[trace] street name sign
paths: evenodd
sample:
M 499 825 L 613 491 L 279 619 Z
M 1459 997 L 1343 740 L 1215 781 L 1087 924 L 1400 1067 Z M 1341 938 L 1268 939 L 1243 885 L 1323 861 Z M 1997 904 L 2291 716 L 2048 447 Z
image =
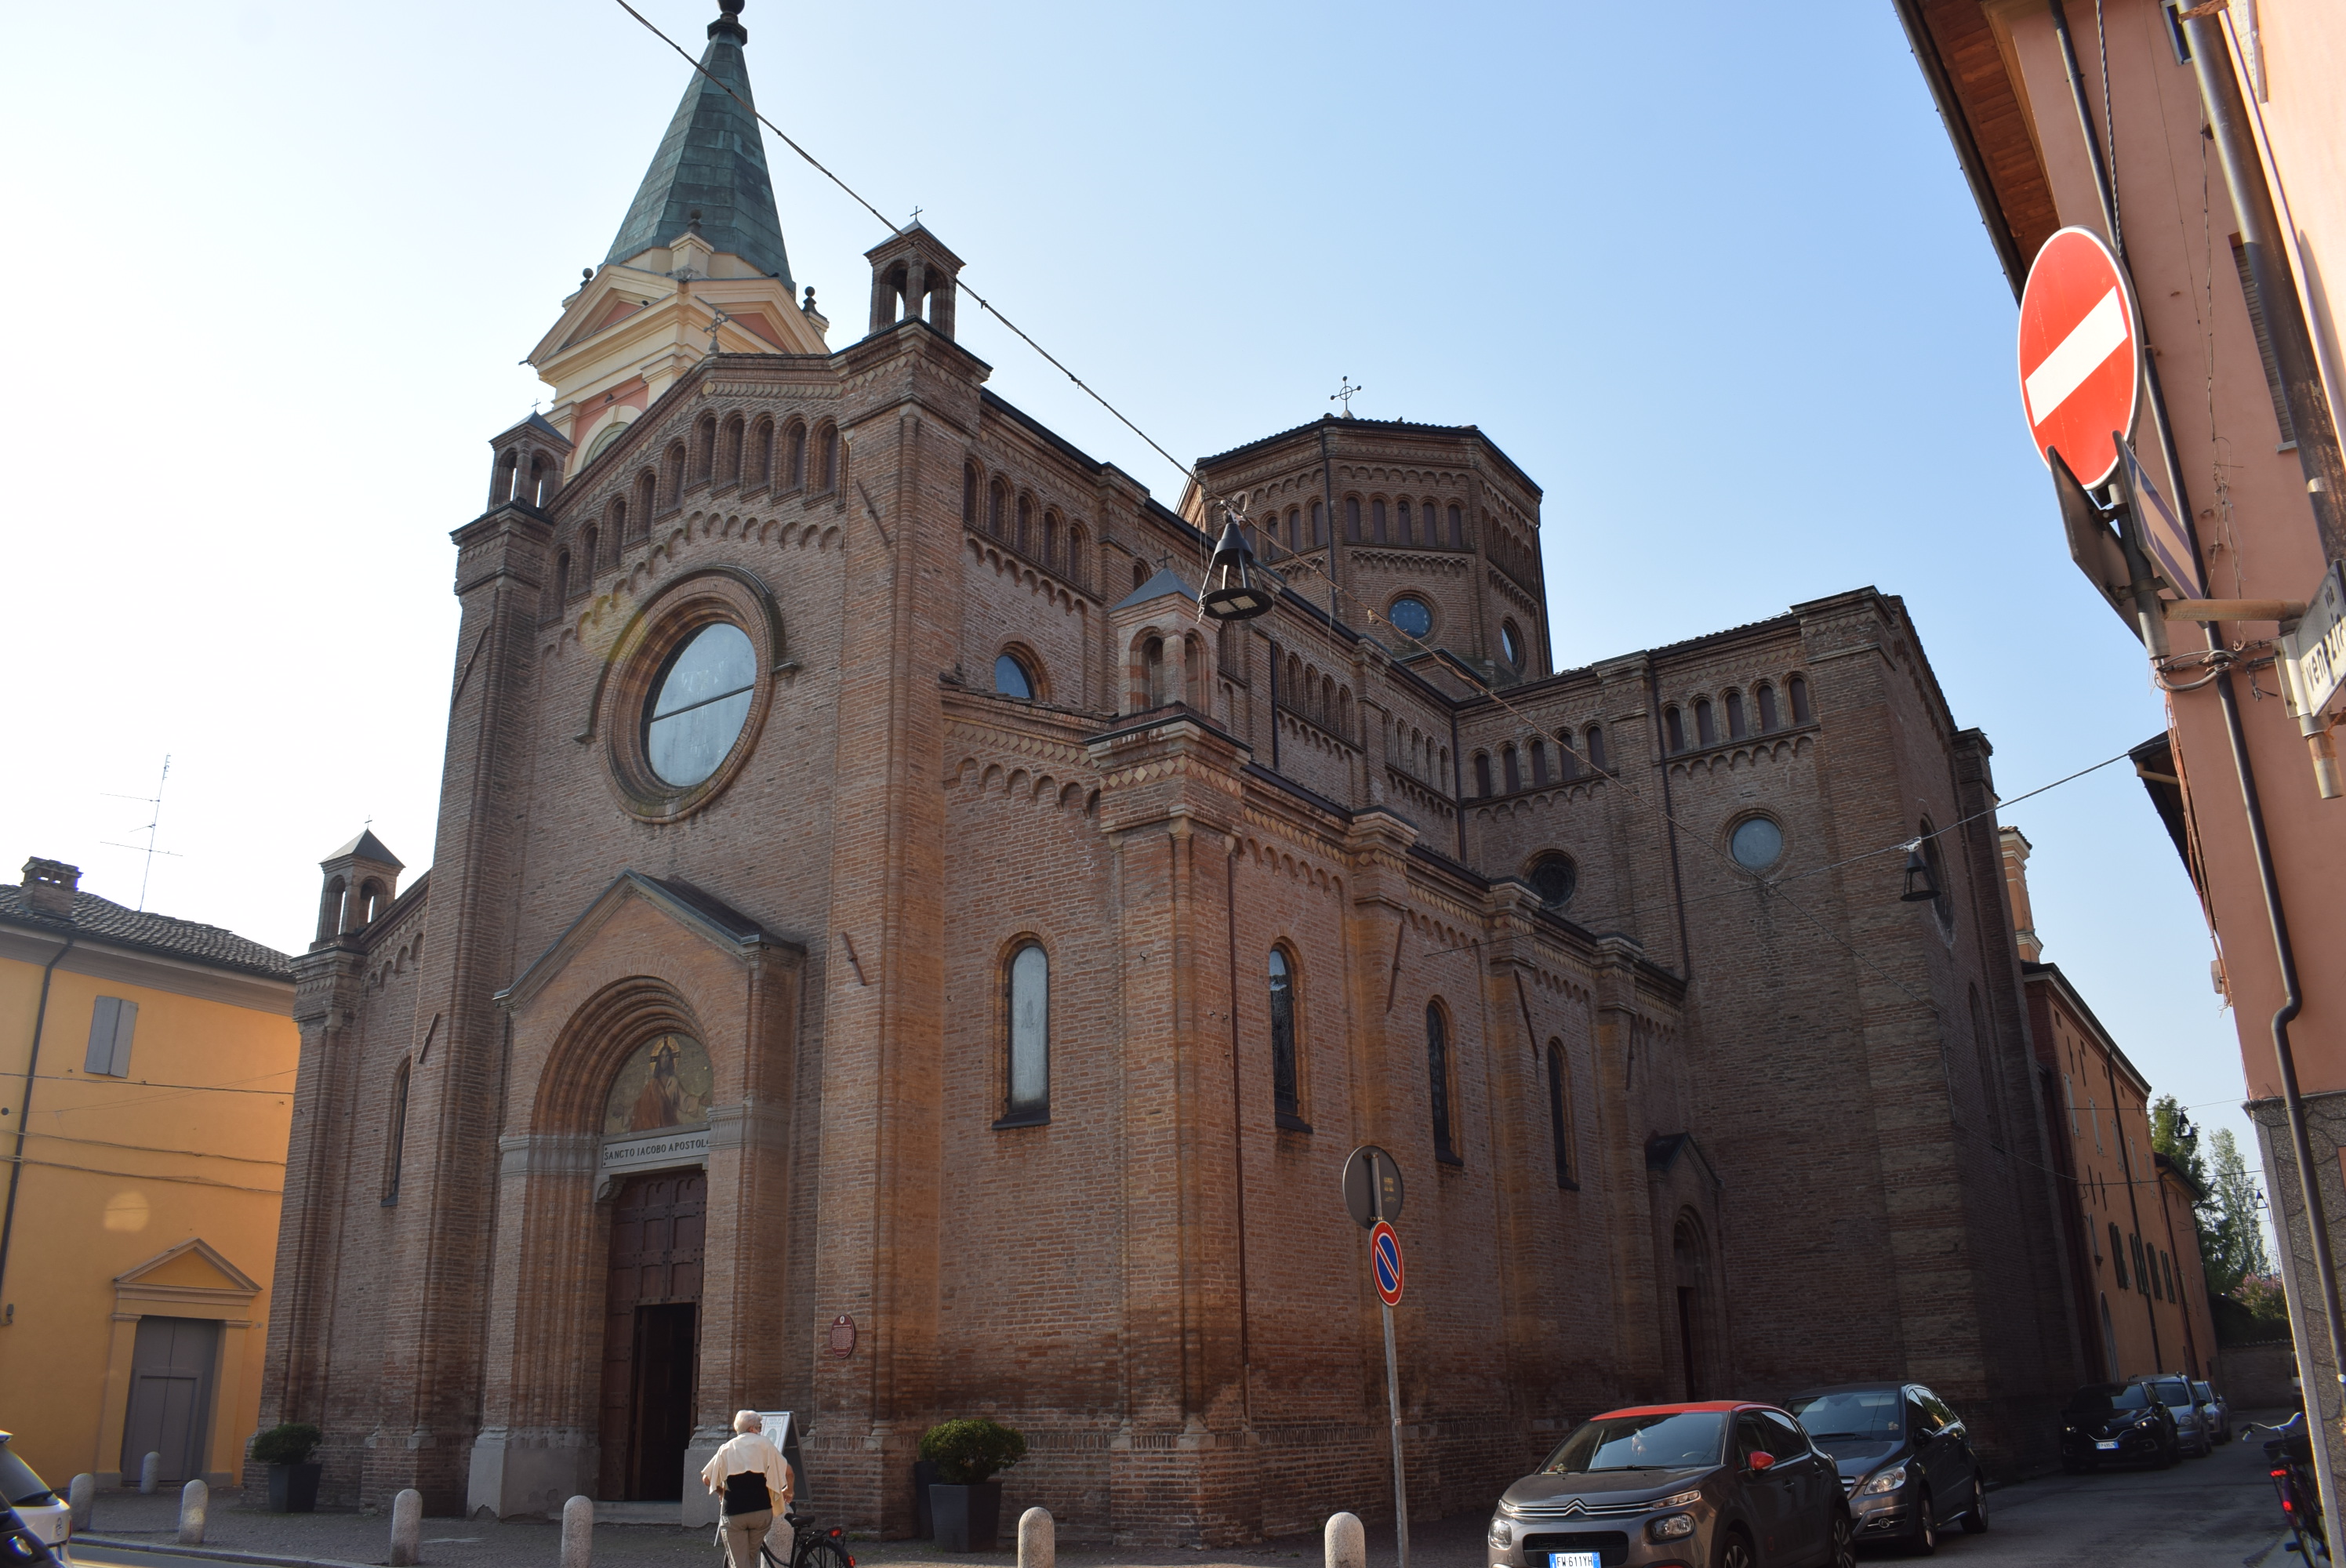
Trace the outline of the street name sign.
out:
M 2140 382 L 2140 337 L 2130 290 L 2118 261 L 2096 234 L 2074 226 L 2061 229 L 2045 243 L 2030 270 L 2020 309 L 2017 351 L 2024 410 L 2039 458 L 2056 449 L 2080 483 L 2089 489 L 2106 482 L 2120 459 L 2111 433 L 2131 434 Z
M 2346 679 L 2346 569 L 2333 561 L 2299 623 L 2280 638 L 2280 648 L 2301 721 L 2310 728 Z
M 2139 540 L 2159 576 L 2183 599 L 2204 598 L 2204 589 L 2195 562 L 2192 540 L 2188 529 L 2166 500 L 2130 447 L 2121 443 L 2117 448 L 2124 465 L 2123 480 L 2131 501 Z
M 1397 1306 L 1403 1296 L 1404 1272 L 1401 1247 L 1397 1234 L 1390 1224 L 1380 1219 L 1371 1233 L 1372 1266 L 1377 1290 L 1386 1307 Z

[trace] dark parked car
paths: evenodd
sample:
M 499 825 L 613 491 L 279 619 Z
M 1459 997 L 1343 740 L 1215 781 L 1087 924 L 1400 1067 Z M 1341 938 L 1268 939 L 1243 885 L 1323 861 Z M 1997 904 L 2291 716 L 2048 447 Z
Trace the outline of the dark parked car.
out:
M 1799 1421 L 1781 1409 L 1743 1402 L 1719 1401 L 1627 1409 L 1595 1418 L 1574 1431 L 1536 1471 L 1506 1489 L 1487 1528 L 1488 1563 L 1494 1568 L 1795 1568 L 1799 1565 L 1853 1568 L 1854 1530 L 1832 1461 L 1812 1445 Z
M 2180 1445 L 2174 1415 L 2143 1383 L 2086 1385 L 2071 1396 L 2063 1412 L 2060 1447 L 2064 1470 L 2075 1472 L 2114 1462 L 2147 1463 L 2163 1467 L 2178 1462 Z
M 1984 1478 L 1961 1417 L 1927 1388 L 1912 1383 L 1882 1382 L 1841 1385 L 1804 1392 L 1786 1401 L 1819 1446 L 1834 1459 L 1860 1541 L 1895 1540 L 1923 1553 L 1935 1551 L 1941 1532 L 1959 1521 L 1965 1532 L 1981 1533 L 1989 1527 Z

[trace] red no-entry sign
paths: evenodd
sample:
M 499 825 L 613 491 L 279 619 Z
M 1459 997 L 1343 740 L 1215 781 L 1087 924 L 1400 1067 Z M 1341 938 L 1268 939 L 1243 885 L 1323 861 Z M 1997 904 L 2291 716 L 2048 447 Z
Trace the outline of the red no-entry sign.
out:
M 1401 1247 L 1397 1234 L 1391 1225 L 1380 1220 L 1371 1233 L 1372 1263 L 1376 1289 L 1387 1307 L 1398 1305 L 1403 1294 L 1404 1274 Z
M 2018 368 L 2025 412 L 2039 457 L 2057 449 L 2080 484 L 2091 488 L 2108 479 L 2118 460 L 2111 434 L 2130 434 L 2140 381 L 2140 337 L 2129 288 L 2117 260 L 2098 236 L 2085 229 L 2068 228 L 2057 231 L 2038 252 L 2024 291 L 2018 327 Z

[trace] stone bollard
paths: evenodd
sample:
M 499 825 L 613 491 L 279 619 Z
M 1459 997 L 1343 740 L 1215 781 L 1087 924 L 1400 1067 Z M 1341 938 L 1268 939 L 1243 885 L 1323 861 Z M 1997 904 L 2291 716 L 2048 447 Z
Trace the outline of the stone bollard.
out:
M 423 1502 L 420 1492 L 412 1488 L 403 1490 L 395 1495 L 392 1512 L 391 1536 L 389 1562 L 393 1568 L 411 1568 L 419 1562 L 419 1546 Z
M 159 1452 L 149 1451 L 142 1460 L 139 1471 L 138 1491 L 142 1495 L 151 1495 L 157 1493 L 160 1457 Z
M 594 1523 L 594 1505 L 591 1499 L 582 1495 L 571 1497 L 565 1504 L 562 1516 L 561 1568 L 590 1568 L 592 1554 L 592 1534 Z
M 68 1490 L 68 1501 L 72 1514 L 72 1531 L 76 1533 L 84 1533 L 91 1530 L 96 1486 L 95 1475 L 85 1472 L 72 1477 Z
M 1017 1531 L 1017 1568 L 1056 1568 L 1055 1522 L 1049 1512 L 1038 1505 L 1025 1511 L 1019 1520 Z
M 204 1542 L 209 1493 L 207 1483 L 200 1479 L 191 1479 L 181 1488 L 178 1543 L 183 1545 L 200 1545 Z
M 1328 1518 L 1323 1533 L 1323 1550 L 1325 1568 L 1366 1568 L 1365 1535 L 1362 1522 L 1350 1512 L 1338 1512 Z

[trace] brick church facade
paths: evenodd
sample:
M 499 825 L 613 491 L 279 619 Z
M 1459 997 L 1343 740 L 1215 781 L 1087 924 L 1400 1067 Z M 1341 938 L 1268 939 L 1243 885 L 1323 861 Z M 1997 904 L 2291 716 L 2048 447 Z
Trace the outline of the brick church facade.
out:
M 1337 1173 L 1357 1143 L 1392 1150 L 1405 1176 L 1409 1291 L 1397 1319 L 1413 1513 L 1482 1508 L 1576 1419 L 1631 1400 L 1789 1392 L 1805 1381 L 1917 1377 L 1966 1410 L 1999 1467 L 2044 1462 L 2048 1399 L 2078 1376 L 2061 1237 L 1998 852 L 1986 740 L 1954 725 L 1900 601 L 1862 589 L 1700 640 L 1553 672 L 1537 487 L 1479 430 L 1330 418 L 1216 455 L 1174 507 L 1003 402 L 953 330 L 958 258 L 917 225 L 874 249 L 868 331 L 841 347 L 791 281 L 748 97 L 738 2 L 730 0 L 617 243 L 533 355 L 556 402 L 494 441 L 489 509 L 454 532 L 461 615 L 434 866 L 414 881 L 371 834 L 330 860 L 317 943 L 297 963 L 302 1052 L 262 1417 L 319 1423 L 330 1502 L 422 1488 L 434 1512 L 555 1513 L 571 1494 L 704 1503 L 686 1480 L 743 1406 L 798 1413 L 810 1502 L 828 1522 L 903 1534 L 918 1436 L 942 1418 L 992 1414 L 1028 1437 L 1005 1505 L 1047 1504 L 1070 1539 L 1219 1543 L 1300 1531 L 1389 1495 L 1380 1319 Z M 1217 497 L 1240 504 L 1280 601 L 1265 618 L 1218 628 L 1195 604 Z M 1928 841 L 1938 899 L 1902 902 L 1899 842 L 1961 823 Z

